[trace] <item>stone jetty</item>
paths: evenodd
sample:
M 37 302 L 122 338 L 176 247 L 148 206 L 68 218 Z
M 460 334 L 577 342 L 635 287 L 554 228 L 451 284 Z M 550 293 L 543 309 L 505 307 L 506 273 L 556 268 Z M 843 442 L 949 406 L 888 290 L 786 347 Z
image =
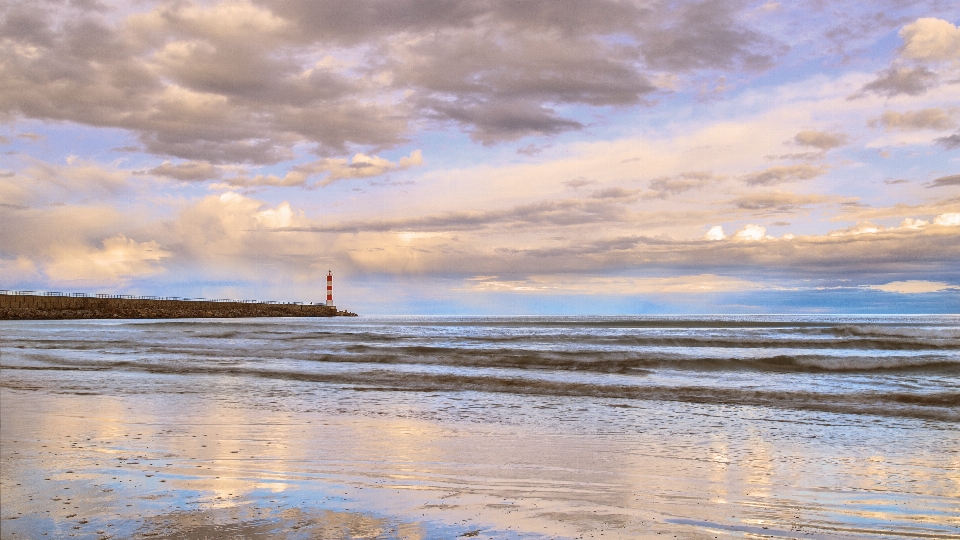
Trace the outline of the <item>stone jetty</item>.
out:
M 276 317 L 318 317 L 357 316 L 353 312 L 339 310 L 334 306 L 318 304 L 247 301 L 149 297 L 122 295 L 95 295 L 24 291 L 0 291 L 0 320 L 104 319 L 158 319 Z

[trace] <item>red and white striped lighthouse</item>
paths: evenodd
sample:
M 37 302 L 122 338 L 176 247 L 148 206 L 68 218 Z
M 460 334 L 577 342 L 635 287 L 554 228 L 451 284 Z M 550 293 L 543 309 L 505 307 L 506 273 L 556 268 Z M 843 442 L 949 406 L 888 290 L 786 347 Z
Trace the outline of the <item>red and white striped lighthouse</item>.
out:
M 334 306 L 333 299 L 333 283 L 332 272 L 328 270 L 327 281 L 327 285 L 326 289 L 327 291 L 326 302 L 326 306 Z

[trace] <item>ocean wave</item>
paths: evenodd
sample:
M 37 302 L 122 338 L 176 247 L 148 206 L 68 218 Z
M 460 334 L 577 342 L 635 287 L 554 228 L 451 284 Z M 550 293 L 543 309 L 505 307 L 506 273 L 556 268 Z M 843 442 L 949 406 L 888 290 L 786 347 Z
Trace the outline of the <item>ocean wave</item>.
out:
M 702 371 L 706 372 L 743 371 L 792 373 L 865 373 L 897 372 L 960 376 L 960 351 L 896 351 L 880 354 L 864 351 L 799 350 L 786 353 L 775 349 L 761 350 L 699 350 L 695 348 L 666 348 L 659 350 L 538 350 L 530 348 L 458 347 L 454 345 L 425 345 L 325 344 L 322 349 L 312 346 L 279 346 L 277 342 L 255 343 L 240 339 L 228 344 L 223 342 L 173 343 L 145 340 L 126 342 L 113 341 L 97 344 L 86 342 L 33 343 L 28 347 L 20 343 L 22 356 L 52 360 L 62 356 L 62 361 L 69 362 L 77 352 L 83 362 L 90 357 L 104 356 L 108 360 L 119 354 L 131 354 L 153 358 L 160 362 L 176 363 L 185 360 L 199 362 L 226 359 L 241 359 L 251 362 L 298 361 L 314 363 L 341 363 L 379 365 L 425 365 L 468 368 L 501 368 L 579 372 L 616 373 L 663 370 Z M 38 351 L 54 352 L 53 357 Z
M 345 354 L 302 355 L 301 359 L 323 362 L 345 362 L 379 364 L 425 364 L 470 367 L 489 367 L 622 373 L 633 370 L 670 369 L 711 371 L 746 370 L 792 372 L 838 372 L 909 371 L 940 372 L 960 375 L 960 355 L 941 354 L 900 356 L 852 355 L 839 356 L 818 354 L 802 355 L 774 355 L 750 357 L 736 357 L 726 356 L 712 357 L 696 356 L 695 351 L 673 354 L 636 353 L 619 351 L 594 351 L 586 352 L 517 350 L 513 349 L 479 350 L 416 346 L 389 349 L 356 346 L 345 349 Z
M 476 336 L 460 337 L 443 346 L 472 346 L 481 347 L 518 346 L 522 348 L 547 348 L 605 349 L 655 347 L 718 348 L 758 349 L 779 348 L 803 349 L 878 350 L 960 350 L 960 340 L 944 338 L 912 338 L 895 336 L 886 338 L 874 337 L 862 337 L 847 339 L 780 336 L 761 337 L 749 336 L 606 336 L 568 334 L 553 336 Z M 421 336 L 356 336 L 332 335 L 317 338 L 334 338 L 339 343 L 364 345 L 372 343 L 400 346 L 425 341 Z M 434 341 L 445 341 L 439 338 Z
M 609 328 L 602 331 L 571 328 L 566 331 L 538 327 L 536 332 L 504 331 L 503 327 L 494 332 L 475 332 L 443 333 L 434 328 L 402 332 L 390 332 L 381 330 L 305 330 L 282 332 L 272 332 L 261 329 L 224 329 L 219 331 L 189 334 L 192 339 L 242 339 L 298 342 L 307 347 L 313 342 L 320 344 L 407 346 L 427 341 L 444 346 L 507 347 L 528 348 L 532 347 L 609 348 L 671 347 L 761 349 L 766 348 L 862 350 L 960 350 L 960 330 L 953 328 L 867 328 L 838 326 L 834 327 L 801 329 L 793 328 L 779 329 L 775 332 L 727 332 L 717 328 L 701 329 L 658 328 L 656 332 L 630 332 Z
M 863 414 L 960 422 L 960 392 L 948 390 L 934 392 L 864 391 L 847 393 L 769 390 L 742 388 L 682 385 L 672 386 L 651 384 L 633 385 L 547 380 L 538 378 L 400 372 L 392 370 L 371 370 L 329 373 L 316 373 L 231 366 L 183 364 L 149 364 L 126 361 L 110 362 L 113 369 L 169 375 L 227 375 L 335 385 L 341 388 L 366 391 L 475 392 L 630 400 L 674 401 L 721 405 L 758 406 L 852 414 Z M 19 387 L 15 378 L 5 377 L 1 383 L 9 388 Z M 38 367 L 3 366 L 4 370 L 43 369 Z M 76 370 L 79 366 L 51 366 L 50 370 Z

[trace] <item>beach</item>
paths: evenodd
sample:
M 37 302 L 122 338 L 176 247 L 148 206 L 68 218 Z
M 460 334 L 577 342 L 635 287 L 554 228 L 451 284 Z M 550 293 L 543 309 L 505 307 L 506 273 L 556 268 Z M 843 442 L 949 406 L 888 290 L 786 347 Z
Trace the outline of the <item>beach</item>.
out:
M 2 538 L 653 538 L 960 538 L 960 395 L 957 317 L 875 318 L 386 318 L 353 320 L 257 319 L 226 321 L 55 321 L 0 323 L 0 499 Z

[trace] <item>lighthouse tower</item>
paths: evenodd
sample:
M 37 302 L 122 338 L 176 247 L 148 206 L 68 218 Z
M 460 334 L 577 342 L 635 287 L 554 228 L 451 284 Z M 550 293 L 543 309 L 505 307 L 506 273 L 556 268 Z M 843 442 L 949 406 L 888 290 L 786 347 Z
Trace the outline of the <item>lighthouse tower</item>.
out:
M 334 306 L 333 299 L 333 283 L 332 272 L 328 270 L 326 292 L 327 290 L 326 302 L 326 306 Z

